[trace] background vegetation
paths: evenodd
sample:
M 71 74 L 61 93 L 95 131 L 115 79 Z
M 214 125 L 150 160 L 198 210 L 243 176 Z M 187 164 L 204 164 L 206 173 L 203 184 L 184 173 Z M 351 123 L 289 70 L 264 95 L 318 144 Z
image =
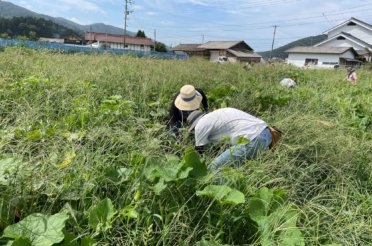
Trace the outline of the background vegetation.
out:
M 345 70 L 304 70 L 286 66 L 256 65 L 248 72 L 239 64 L 220 65 L 197 59 L 183 60 L 161 60 L 112 55 L 58 54 L 13 47 L 0 52 L 0 222 L 1 242 L 16 245 L 103 245 L 367 245 L 372 243 L 371 203 L 372 127 L 372 71 L 358 69 L 359 85 L 353 86 L 345 80 Z M 212 109 L 228 106 L 235 107 L 258 116 L 281 129 L 285 134 L 275 151 L 267 151 L 260 157 L 237 168 L 225 168 L 218 177 L 207 172 L 206 167 L 216 154 L 212 149 L 201 158 L 192 150 L 193 140 L 186 130 L 177 137 L 169 135 L 165 126 L 169 107 L 174 95 L 183 84 L 192 84 L 206 91 Z M 279 87 L 279 81 L 285 77 L 295 78 L 299 86 L 293 89 Z
M 300 46 L 312 46 L 323 41 L 327 39 L 327 35 L 323 34 L 322 35 L 312 36 L 300 39 L 282 46 L 275 49 L 274 48 L 272 52 L 270 51 L 258 52 L 263 58 L 268 59 L 270 58 L 270 52 L 272 58 L 280 58 L 284 60 L 284 59 L 288 57 L 288 53 L 284 52 L 287 50 L 293 47 Z
M 81 36 L 77 32 L 73 30 L 54 23 L 54 22 L 40 18 L 26 17 L 15 17 L 10 19 L 0 18 L 0 38 L 9 38 L 24 39 L 37 40 L 41 37 L 54 38 L 63 38 L 69 35 Z

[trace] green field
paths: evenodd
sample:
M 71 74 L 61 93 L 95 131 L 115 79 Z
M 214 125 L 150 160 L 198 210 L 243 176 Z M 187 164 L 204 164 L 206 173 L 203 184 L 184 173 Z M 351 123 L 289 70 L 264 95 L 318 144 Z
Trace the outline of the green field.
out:
M 346 70 L 306 70 L 280 65 L 255 65 L 250 72 L 245 70 L 241 64 L 214 64 L 200 59 L 178 60 L 163 60 L 105 54 L 95 55 L 53 53 L 14 47 L 0 51 L 0 236 L 0 244 L 17 245 L 289 245 L 372 245 L 372 181 L 372 70 L 362 69 L 357 71 L 359 79 L 357 87 L 344 80 Z M 245 162 L 240 168 L 224 168 L 219 177 L 207 172 L 206 167 L 216 155 L 216 148 L 210 148 L 203 157 L 193 151 L 193 137 L 184 129 L 178 138 L 169 135 L 165 126 L 173 96 L 183 84 L 192 84 L 206 91 L 211 109 L 229 106 L 246 111 L 281 129 L 285 134 L 275 151 L 267 151 L 257 159 Z M 293 89 L 279 87 L 279 80 L 290 76 L 297 80 L 298 87 Z

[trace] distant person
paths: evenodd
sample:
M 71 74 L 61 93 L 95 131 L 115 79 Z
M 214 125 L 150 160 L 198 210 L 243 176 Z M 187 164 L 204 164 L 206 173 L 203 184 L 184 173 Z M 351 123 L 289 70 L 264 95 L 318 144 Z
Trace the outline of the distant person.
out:
M 293 79 L 289 78 L 285 78 L 281 80 L 280 83 L 281 86 L 286 87 L 292 88 L 296 87 L 296 83 Z
M 262 120 L 240 110 L 233 108 L 222 108 L 206 114 L 198 110 L 196 110 L 189 114 L 187 121 L 189 125 L 189 131 L 194 131 L 195 137 L 195 144 L 196 148 L 199 152 L 203 152 L 206 145 L 211 141 L 221 141 L 224 139 L 229 138 L 231 147 L 225 151 L 219 156 L 215 158 L 209 168 L 210 170 L 215 171 L 219 170 L 223 166 L 230 166 L 234 165 L 238 166 L 245 160 L 252 159 L 262 152 L 275 146 L 280 137 L 280 131 L 273 128 L 269 128 L 267 124 Z M 248 142 L 239 144 L 238 141 L 241 137 L 248 139 Z
M 252 69 L 252 65 L 248 62 L 247 61 L 243 67 L 246 71 L 248 71 Z
M 189 114 L 193 111 L 200 108 L 202 103 L 202 109 L 204 112 L 208 112 L 208 105 L 207 98 L 205 94 L 201 89 L 195 88 L 191 85 L 184 85 L 176 95 L 171 105 L 170 109 L 168 126 L 171 133 L 176 133 L 178 129 L 182 127 L 186 120 Z
M 349 67 L 347 71 L 347 75 L 346 79 L 352 83 L 352 85 L 356 85 L 357 83 L 357 77 L 356 70 L 354 68 L 350 67 L 350 69 Z

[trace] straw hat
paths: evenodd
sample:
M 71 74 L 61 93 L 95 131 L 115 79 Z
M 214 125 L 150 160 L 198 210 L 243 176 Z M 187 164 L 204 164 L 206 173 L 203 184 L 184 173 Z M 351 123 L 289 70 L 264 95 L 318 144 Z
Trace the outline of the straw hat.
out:
M 206 114 L 199 110 L 193 110 L 195 111 L 191 112 L 187 118 L 187 122 L 189 125 L 189 131 L 192 131 L 195 127 L 199 120 Z
M 180 94 L 176 97 L 175 101 L 175 105 L 178 109 L 183 110 L 193 110 L 198 109 L 202 100 L 202 96 L 199 92 L 195 90 L 194 86 L 190 85 L 184 85 L 180 90 Z

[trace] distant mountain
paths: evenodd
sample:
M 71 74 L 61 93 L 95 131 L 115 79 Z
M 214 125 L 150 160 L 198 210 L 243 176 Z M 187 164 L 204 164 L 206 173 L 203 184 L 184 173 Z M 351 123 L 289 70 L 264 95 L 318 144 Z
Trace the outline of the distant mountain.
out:
M 120 35 L 124 34 L 124 29 L 101 23 L 97 23 L 89 25 L 81 25 L 67 19 L 59 17 L 52 17 L 47 15 L 39 14 L 22 7 L 16 5 L 12 3 L 0 0 L 0 17 L 6 18 L 19 17 L 29 17 L 42 18 L 48 20 L 65 27 L 73 30 L 77 32 L 83 37 L 85 31 L 89 31 L 102 33 L 115 34 Z M 135 32 L 127 31 L 127 35 L 134 36 Z
M 27 16 L 29 17 L 22 17 L 4 18 L 0 17 L 0 38 L 15 38 L 19 39 L 26 38 L 33 40 L 37 40 L 41 37 L 56 38 L 64 38 L 71 35 L 73 36 L 77 36 L 80 34 L 73 30 L 57 24 L 51 21 L 40 18 L 33 17 Z
M 312 36 L 300 39 L 296 41 L 287 44 L 278 48 L 274 49 L 271 56 L 272 58 L 276 57 L 279 58 L 284 59 L 288 57 L 288 53 L 284 52 L 287 50 L 293 47 L 298 46 L 311 46 L 323 41 L 327 39 L 327 35 L 319 35 L 315 36 Z M 262 52 L 258 52 L 262 57 L 266 59 L 270 58 L 270 51 L 266 51 Z

